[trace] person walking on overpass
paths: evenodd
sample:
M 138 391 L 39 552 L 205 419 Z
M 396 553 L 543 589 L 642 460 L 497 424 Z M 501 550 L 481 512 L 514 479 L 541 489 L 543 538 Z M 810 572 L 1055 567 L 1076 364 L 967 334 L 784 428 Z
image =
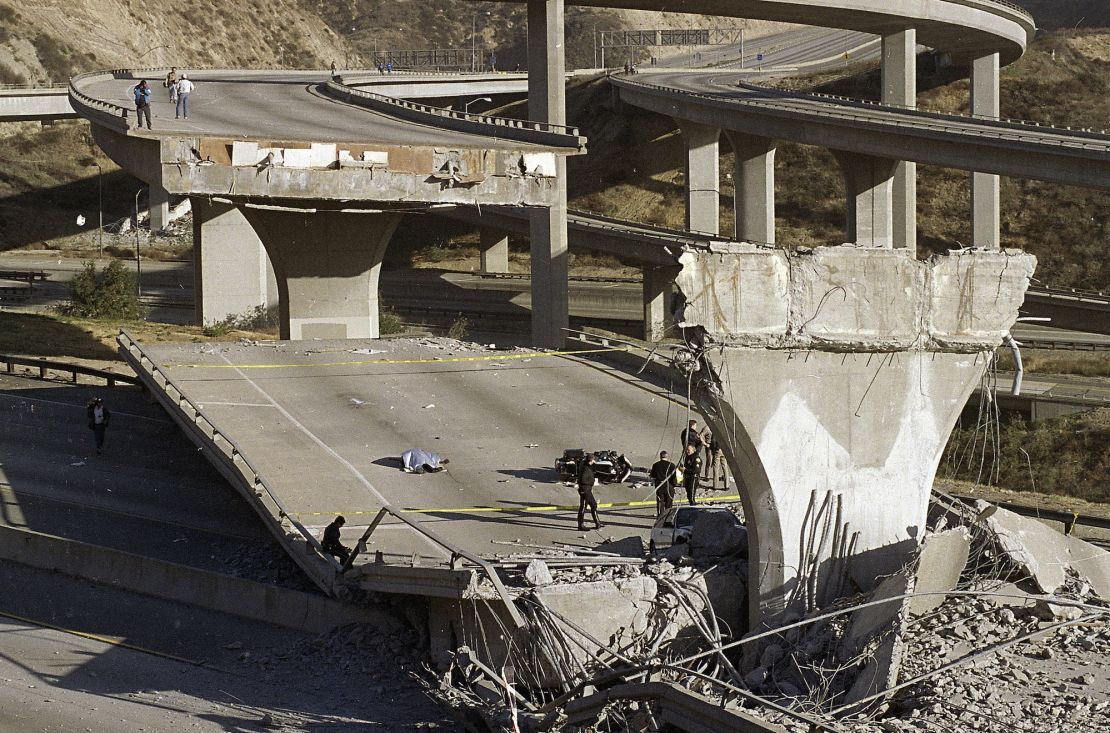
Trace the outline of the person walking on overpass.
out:
M 593 465 L 596 460 L 594 454 L 590 453 L 585 458 L 578 471 L 577 481 L 580 500 L 577 517 L 579 531 L 585 531 L 584 518 L 586 507 L 589 507 L 596 529 L 599 529 L 604 526 L 599 520 L 597 511 L 598 505 L 593 493 L 593 488 L 596 482 L 596 478 Z
M 677 466 L 668 460 L 668 451 L 660 451 L 659 460 L 652 465 L 649 474 L 656 491 L 656 500 L 657 516 L 661 516 L 672 507 L 674 493 L 677 482 Z
M 340 540 L 340 533 L 341 529 L 345 524 L 345 519 L 342 515 L 338 515 L 325 529 L 321 543 L 323 550 L 337 559 L 341 565 L 345 566 L 351 555 L 351 549 L 343 545 Z
M 141 129 L 144 115 L 146 119 L 147 130 L 151 129 L 151 123 L 150 104 L 152 96 L 152 90 L 144 79 L 139 82 L 133 89 L 134 99 L 136 107 L 137 126 Z
M 177 86 L 178 78 L 176 70 L 176 67 L 171 67 L 170 73 L 168 73 L 164 82 L 164 86 L 167 87 L 169 96 L 171 103 L 176 103 L 177 95 Z
M 106 431 L 110 421 L 110 411 L 105 407 L 101 398 L 96 397 L 87 404 L 87 422 L 89 429 L 93 430 L 97 455 L 102 453 L 105 439 Z
M 696 505 L 696 497 L 702 466 L 702 460 L 694 444 L 687 443 L 682 463 L 683 475 L 683 484 L 689 505 Z
M 195 88 L 193 82 L 188 79 L 186 74 L 182 73 L 181 77 L 176 86 L 177 90 L 177 98 L 175 119 L 182 117 L 188 120 L 189 102 L 189 97 Z

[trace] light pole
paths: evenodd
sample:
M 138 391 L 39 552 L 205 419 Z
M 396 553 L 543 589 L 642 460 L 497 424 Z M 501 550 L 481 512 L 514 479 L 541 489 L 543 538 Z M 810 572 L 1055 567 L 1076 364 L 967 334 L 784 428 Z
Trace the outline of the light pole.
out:
M 89 164 L 97 167 L 98 171 L 98 237 L 99 257 L 103 258 L 103 190 L 102 177 L 103 173 L 101 165 L 93 159 Z
M 744 28 L 740 28 L 740 69 L 743 70 L 744 68 L 745 36 Z
M 465 103 L 464 104 L 464 114 L 468 114 L 469 106 L 474 103 L 479 102 L 492 102 L 492 99 L 489 97 L 480 97 L 482 98 L 477 98 Z
M 477 60 L 476 53 L 476 23 L 477 17 L 481 15 L 487 17 L 491 15 L 491 11 L 477 11 L 472 16 L 472 67 L 471 71 L 475 73 L 476 69 Z
M 139 229 L 139 210 L 138 205 L 139 197 L 143 190 L 141 187 L 135 194 L 135 248 L 136 274 L 137 297 L 141 299 L 141 265 L 140 252 Z

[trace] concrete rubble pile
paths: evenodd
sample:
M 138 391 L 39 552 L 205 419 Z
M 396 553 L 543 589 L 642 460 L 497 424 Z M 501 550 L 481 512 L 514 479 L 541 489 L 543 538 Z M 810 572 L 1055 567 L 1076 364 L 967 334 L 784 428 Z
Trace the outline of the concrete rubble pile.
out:
M 525 556 L 520 577 L 529 590 L 517 598 L 530 626 L 501 648 L 470 646 L 453 658 L 442 678 L 441 696 L 483 709 L 494 730 L 660 730 L 663 721 L 675 724 L 675 710 L 701 710 L 704 725 L 766 731 L 1110 731 L 1110 552 L 984 502 L 972 508 L 937 494 L 928 530 L 913 563 L 881 581 L 873 592 L 844 598 L 803 613 L 787 610 L 772 628 L 758 629 L 740 639 L 747 567 L 738 550 L 723 560 L 691 557 L 684 548 L 675 561 L 556 568 L 559 554 Z M 677 708 L 659 689 L 685 697 Z

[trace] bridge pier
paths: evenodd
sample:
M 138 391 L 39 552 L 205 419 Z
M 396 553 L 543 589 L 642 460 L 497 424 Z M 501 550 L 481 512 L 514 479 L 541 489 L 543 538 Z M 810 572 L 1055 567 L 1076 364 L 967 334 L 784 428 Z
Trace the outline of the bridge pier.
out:
M 569 250 L 567 228 L 567 185 L 565 156 L 556 156 L 555 201 L 550 207 L 533 211 L 530 216 L 530 247 L 532 302 L 532 340 L 535 345 L 550 348 L 561 348 L 565 342 L 566 330 L 569 325 Z M 528 50 L 529 116 L 531 120 L 559 124 L 566 124 L 565 90 L 564 0 L 528 0 Z
M 749 611 L 753 623 L 773 623 L 783 612 L 818 608 L 846 593 L 873 588 L 882 574 L 892 572 L 909 559 L 924 533 L 929 492 L 949 433 L 996 347 L 1015 320 L 1035 264 L 1033 256 L 1012 252 L 963 252 L 920 262 L 905 250 L 822 247 L 803 253 L 761 250 L 752 245 L 735 245 L 730 252 L 687 251 L 676 283 L 686 302 L 681 325 L 692 352 L 694 400 L 721 443 L 734 475 L 738 477 L 749 529 L 750 584 Z
M 508 256 L 509 252 L 509 239 L 508 234 L 499 230 L 483 227 L 480 231 L 480 272 L 484 274 L 505 273 L 509 272 Z
M 687 230 L 719 235 L 719 150 L 720 128 L 695 123 L 683 120 L 675 120 L 682 136 L 685 150 L 686 226 Z
M 891 248 L 894 242 L 893 188 L 899 161 L 854 153 L 832 150 L 841 167 L 846 188 L 847 241 L 861 246 Z
M 402 215 L 345 213 L 334 211 L 303 212 L 245 209 L 244 213 L 264 245 L 274 269 L 279 294 L 280 334 L 281 339 L 313 339 L 377 338 L 379 334 L 379 310 L 378 281 L 381 263 L 390 239 Z
M 999 175 L 972 172 L 971 193 L 972 245 L 977 248 L 1000 249 L 1000 179 Z M 998 53 L 993 53 L 973 60 L 971 70 L 971 88 L 970 103 L 972 115 L 997 118 L 1000 112 L 999 95 L 1000 70 Z
M 882 37 L 882 104 L 916 108 L 917 83 L 916 30 L 911 28 L 899 32 L 886 35 Z M 899 161 L 894 172 L 892 195 L 893 203 L 893 247 L 916 249 L 917 234 L 916 217 L 917 183 L 915 162 Z
M 191 197 L 193 217 L 195 317 L 198 325 L 207 325 L 250 312 L 257 306 L 275 304 L 277 300 L 277 284 L 267 253 L 258 236 L 239 208 L 233 205 L 212 202 L 208 197 Z
M 644 332 L 644 340 L 653 343 L 664 339 L 671 317 L 672 286 L 678 271 L 678 267 L 663 267 L 652 265 L 643 265 L 641 269 L 643 282 Z
M 149 186 L 148 200 L 149 228 L 152 234 L 163 230 L 169 224 L 169 193 L 161 185 L 153 184 Z
M 775 184 L 774 163 L 776 148 L 776 142 L 767 138 L 726 130 L 725 133 L 734 151 L 734 202 L 735 222 L 734 237 L 739 240 L 752 242 L 775 243 Z

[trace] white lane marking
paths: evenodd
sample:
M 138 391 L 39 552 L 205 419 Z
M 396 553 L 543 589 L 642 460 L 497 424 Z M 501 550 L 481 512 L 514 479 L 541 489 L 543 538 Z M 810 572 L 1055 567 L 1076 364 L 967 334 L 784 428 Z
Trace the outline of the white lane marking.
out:
M 39 398 L 28 397 L 8 392 L 0 392 L 0 397 L 5 397 L 16 400 L 41 403 L 61 406 L 84 410 L 87 409 L 85 405 L 76 404 L 62 401 Z M 115 410 L 111 410 L 112 417 L 121 415 L 137 419 L 164 424 L 175 424 L 170 420 L 150 417 L 122 411 Z
M 232 364 L 224 354 L 220 354 L 221 358 L 288 420 L 328 454 L 347 469 L 380 501 L 381 505 L 392 505 L 384 497 L 357 468 L 318 437 L 300 422 L 287 410 L 278 403 L 263 389 L 252 380 L 240 369 Z M 448 556 L 444 549 L 420 532 L 416 533 L 434 550 L 444 556 Z

